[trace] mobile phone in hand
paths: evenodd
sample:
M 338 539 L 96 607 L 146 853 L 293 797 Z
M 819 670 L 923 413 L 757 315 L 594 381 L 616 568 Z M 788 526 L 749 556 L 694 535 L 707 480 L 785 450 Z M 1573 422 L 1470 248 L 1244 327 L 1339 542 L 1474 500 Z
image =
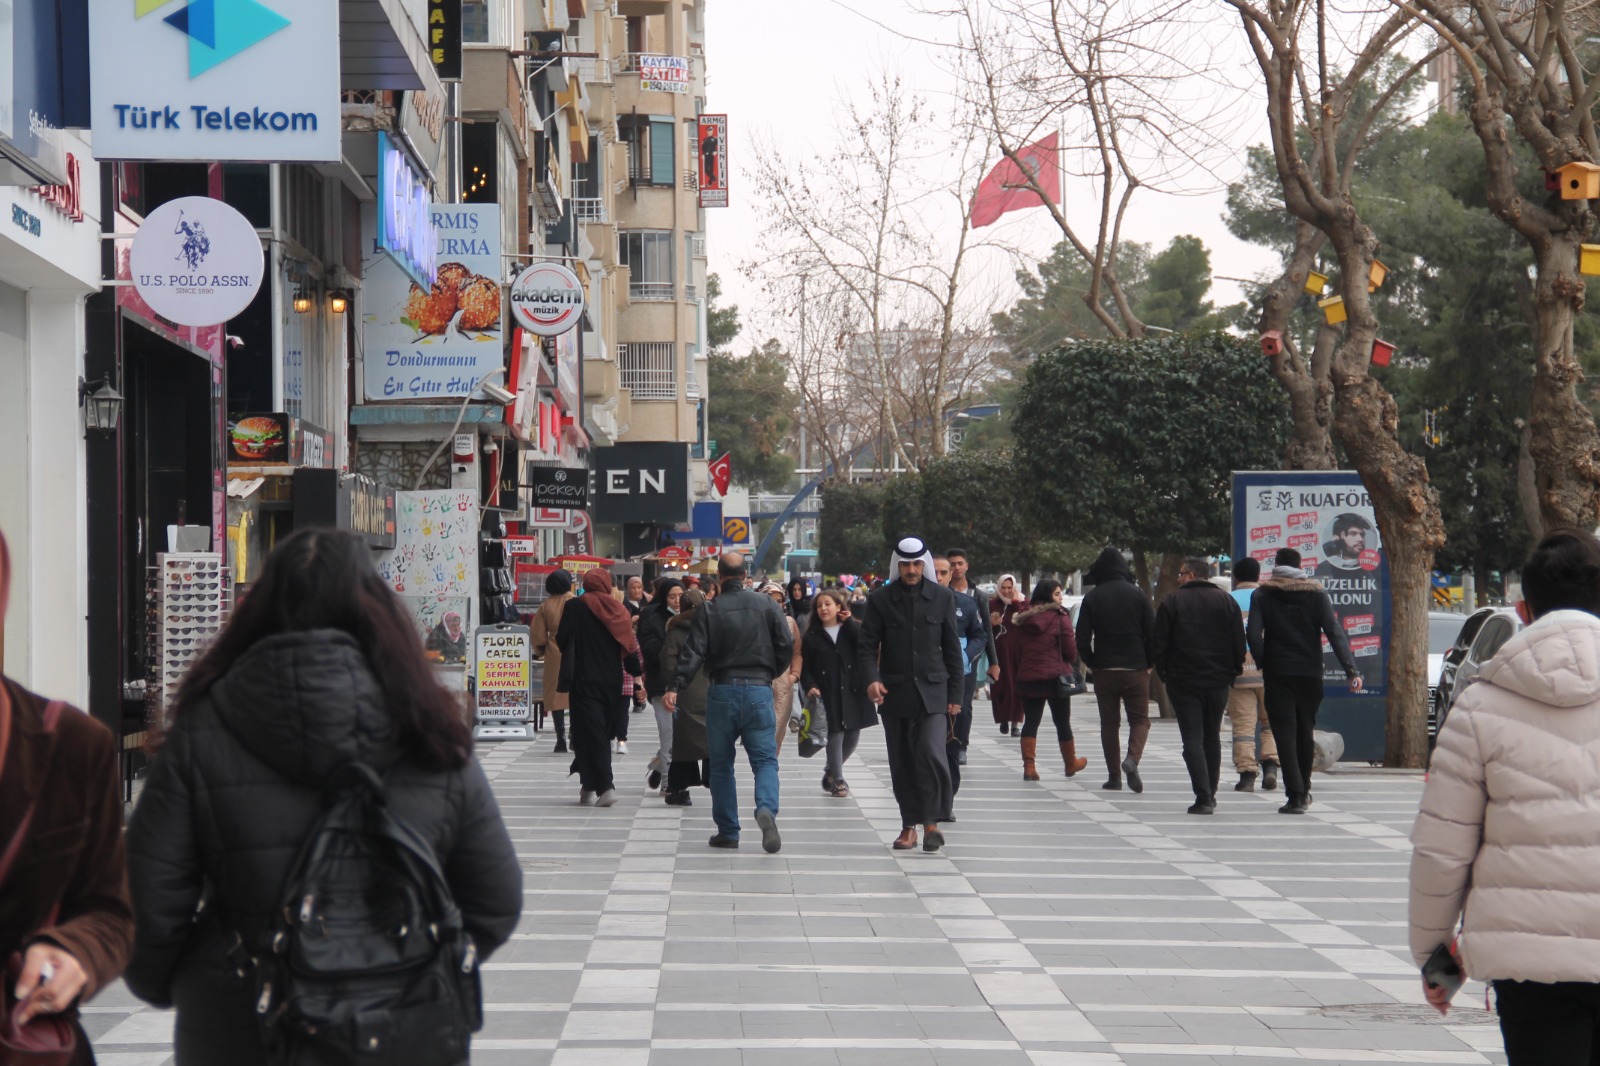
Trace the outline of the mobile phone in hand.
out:
M 1444 988 L 1449 996 L 1453 996 L 1461 988 L 1465 981 L 1465 976 L 1458 960 L 1447 944 L 1440 944 L 1421 968 L 1424 982 L 1430 986 Z

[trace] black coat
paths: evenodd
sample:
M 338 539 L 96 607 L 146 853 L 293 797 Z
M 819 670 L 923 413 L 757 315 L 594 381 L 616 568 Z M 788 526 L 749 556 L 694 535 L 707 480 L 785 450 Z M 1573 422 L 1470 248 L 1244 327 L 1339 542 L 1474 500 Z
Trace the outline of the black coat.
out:
M 1154 644 L 1155 665 L 1160 678 L 1170 686 L 1188 689 L 1214 689 L 1229 686 L 1242 670 L 1246 649 L 1242 612 L 1232 595 L 1209 581 L 1192 580 L 1168 593 L 1156 614 Z
M 556 639 L 562 655 L 558 690 L 571 693 L 581 685 L 620 699 L 623 691 L 623 670 L 634 676 L 642 675 L 643 668 L 638 655 L 630 648 L 624 657 L 622 647 L 605 624 L 584 601 L 585 597 L 580 596 L 568 602 L 563 612 Z
M 1330 645 L 1347 676 L 1355 676 L 1359 670 L 1352 656 L 1347 637 L 1336 617 L 1327 594 L 1316 580 L 1271 578 L 1253 592 L 1247 630 L 1250 651 L 1264 677 L 1277 676 L 1324 677 L 1324 654 L 1320 638 L 1326 634 Z
M 644 668 L 645 688 L 651 698 L 659 697 L 666 691 L 668 674 L 662 668 L 661 653 L 666 641 L 668 624 L 674 616 L 667 608 L 664 596 L 646 605 L 639 616 L 636 632 Z
M 867 685 L 881 681 L 889 691 L 881 712 L 887 716 L 904 717 L 947 713 L 947 706 L 962 703 L 964 684 L 964 663 L 955 622 L 954 593 L 926 578 L 913 587 L 895 579 L 872 592 L 867 599 L 858 655 L 859 669 Z
M 1080 605 L 1075 637 L 1081 659 L 1090 670 L 1111 669 L 1142 670 L 1154 665 L 1153 631 L 1154 611 L 1148 597 L 1133 581 L 1126 562 L 1115 548 L 1106 548 L 1084 576 L 1093 586 Z
M 858 659 L 861 625 L 851 617 L 843 621 L 836 640 L 831 638 L 820 623 L 813 621 L 802 636 L 802 693 L 808 693 L 814 688 L 820 691 L 827 714 L 829 731 L 869 728 L 878 724 L 877 710 L 867 697 L 866 686 L 859 669 Z
M 136 923 L 135 955 L 124 976 L 133 993 L 155 1006 L 177 1006 L 176 1047 L 178 1062 L 248 1065 L 268 1062 L 258 1040 L 250 984 L 235 975 L 225 955 L 229 927 L 260 952 L 291 863 L 323 807 L 322 787 L 330 772 L 357 758 L 386 773 L 389 808 L 431 844 L 482 958 L 508 940 L 522 913 L 521 867 L 481 766 L 474 760 L 451 772 L 425 769 L 398 747 L 380 689 L 353 638 L 339 631 L 321 630 L 278 635 L 258 643 L 175 722 L 153 764 L 127 834 Z M 196 908 L 208 887 L 208 906 L 197 921 Z

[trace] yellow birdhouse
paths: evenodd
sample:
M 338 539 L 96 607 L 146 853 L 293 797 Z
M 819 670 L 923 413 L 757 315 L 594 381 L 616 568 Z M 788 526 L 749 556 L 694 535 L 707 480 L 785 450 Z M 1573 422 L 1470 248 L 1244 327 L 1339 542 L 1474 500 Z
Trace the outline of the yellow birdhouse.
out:
M 1600 198 L 1600 165 L 1581 161 L 1575 161 L 1558 168 L 1556 172 L 1559 179 L 1561 198 L 1569 200 L 1583 200 Z
M 1322 309 L 1327 325 L 1335 325 L 1345 322 L 1348 316 L 1344 303 L 1343 296 L 1335 295 L 1318 301 L 1318 306 Z
M 1600 245 L 1580 244 L 1580 250 L 1579 269 L 1581 274 L 1593 276 L 1600 275 Z
M 1329 279 L 1327 275 L 1314 271 L 1309 271 L 1303 286 L 1304 292 L 1314 295 L 1319 295 L 1324 291 Z
M 1388 272 L 1388 267 L 1379 260 L 1373 259 L 1369 266 L 1369 276 L 1368 291 L 1373 292 L 1382 285 Z

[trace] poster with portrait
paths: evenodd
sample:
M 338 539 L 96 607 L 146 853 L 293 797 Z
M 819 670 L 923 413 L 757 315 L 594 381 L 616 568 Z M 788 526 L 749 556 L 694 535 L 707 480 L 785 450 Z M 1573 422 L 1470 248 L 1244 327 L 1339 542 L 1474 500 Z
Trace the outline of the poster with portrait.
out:
M 1348 639 L 1363 680 L 1364 696 L 1383 697 L 1387 686 L 1387 640 L 1391 627 L 1391 597 L 1389 568 L 1370 497 L 1355 471 L 1323 471 L 1315 472 L 1234 472 L 1233 477 L 1234 559 L 1253 558 L 1261 562 L 1263 579 L 1271 575 L 1274 558 L 1280 547 L 1300 552 L 1302 575 L 1320 582 Z M 1324 639 L 1324 679 L 1329 696 L 1348 693 L 1343 669 Z
M 699 206 L 703 208 L 729 207 L 727 114 L 701 114 L 697 121 L 697 153 L 699 164 Z
M 460 490 L 396 492 L 396 548 L 374 553 L 381 576 L 406 604 L 416 622 L 419 635 L 428 651 L 443 663 L 464 663 L 471 654 L 472 608 L 478 594 L 478 513 L 476 493 Z

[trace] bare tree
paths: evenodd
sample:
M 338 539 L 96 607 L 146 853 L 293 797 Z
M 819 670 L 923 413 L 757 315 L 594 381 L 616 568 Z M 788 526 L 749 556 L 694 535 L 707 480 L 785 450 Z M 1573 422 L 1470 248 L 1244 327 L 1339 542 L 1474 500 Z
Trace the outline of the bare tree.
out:
M 971 341 L 989 316 L 969 277 L 972 254 L 982 243 L 971 232 L 971 199 L 983 165 L 984 146 L 974 140 L 972 123 L 948 123 L 892 76 L 884 75 L 872 85 L 868 106 L 846 105 L 842 140 L 821 160 L 795 159 L 770 143 L 759 148 L 754 183 L 766 217 L 760 243 L 761 259 L 746 266 L 767 278 L 767 290 L 778 306 L 819 307 L 834 329 L 835 344 L 804 344 L 795 381 L 804 396 L 808 385 L 823 391 L 806 399 L 812 438 L 832 441 L 839 431 L 825 424 L 845 411 L 857 419 L 855 439 L 865 430 L 884 438 L 880 456 L 892 456 L 908 471 L 945 450 L 944 414 L 970 399 L 978 375 L 971 358 L 985 349 Z M 842 389 L 873 399 L 876 409 L 864 420 L 854 402 L 841 405 L 824 400 Z
M 1265 91 L 1273 157 L 1288 212 L 1326 237 L 1338 264 L 1338 289 L 1349 319 L 1329 357 L 1328 376 L 1333 392 L 1332 434 L 1356 468 L 1370 495 L 1389 556 L 1394 624 L 1391 640 L 1385 762 L 1397 766 L 1421 766 L 1426 756 L 1426 653 L 1430 576 L 1435 552 L 1445 539 L 1437 498 L 1422 458 L 1409 452 L 1397 439 L 1398 409 L 1392 396 L 1368 372 L 1378 325 L 1369 297 L 1368 280 L 1379 247 L 1375 234 L 1362 220 L 1350 193 L 1355 161 L 1385 103 L 1422 69 L 1425 59 L 1397 71 L 1387 61 L 1418 23 L 1402 11 L 1380 20 L 1363 19 L 1356 30 L 1333 24 L 1324 0 L 1224 0 L 1238 13 Z M 1352 105 L 1364 78 L 1390 82 L 1364 111 Z
M 1595 35 L 1600 32 L 1600 11 L 1586 0 L 1392 0 L 1398 10 L 1423 20 L 1452 51 L 1463 74 L 1471 121 L 1483 149 L 1487 175 L 1487 198 L 1490 209 L 1531 247 L 1536 269 L 1532 306 L 1535 342 L 1534 375 L 1526 440 L 1532 463 L 1537 513 L 1528 516 L 1537 533 L 1557 525 L 1593 528 L 1600 519 L 1600 438 L 1591 411 L 1578 389 L 1584 377 L 1574 356 L 1574 324 L 1585 303 L 1585 283 L 1578 270 L 1579 244 L 1595 229 L 1596 215 L 1589 198 L 1565 198 L 1536 174 L 1519 176 L 1513 160 L 1518 141 L 1532 151 L 1548 176 L 1569 164 L 1600 163 L 1594 108 L 1600 101 L 1600 77 L 1593 72 Z

